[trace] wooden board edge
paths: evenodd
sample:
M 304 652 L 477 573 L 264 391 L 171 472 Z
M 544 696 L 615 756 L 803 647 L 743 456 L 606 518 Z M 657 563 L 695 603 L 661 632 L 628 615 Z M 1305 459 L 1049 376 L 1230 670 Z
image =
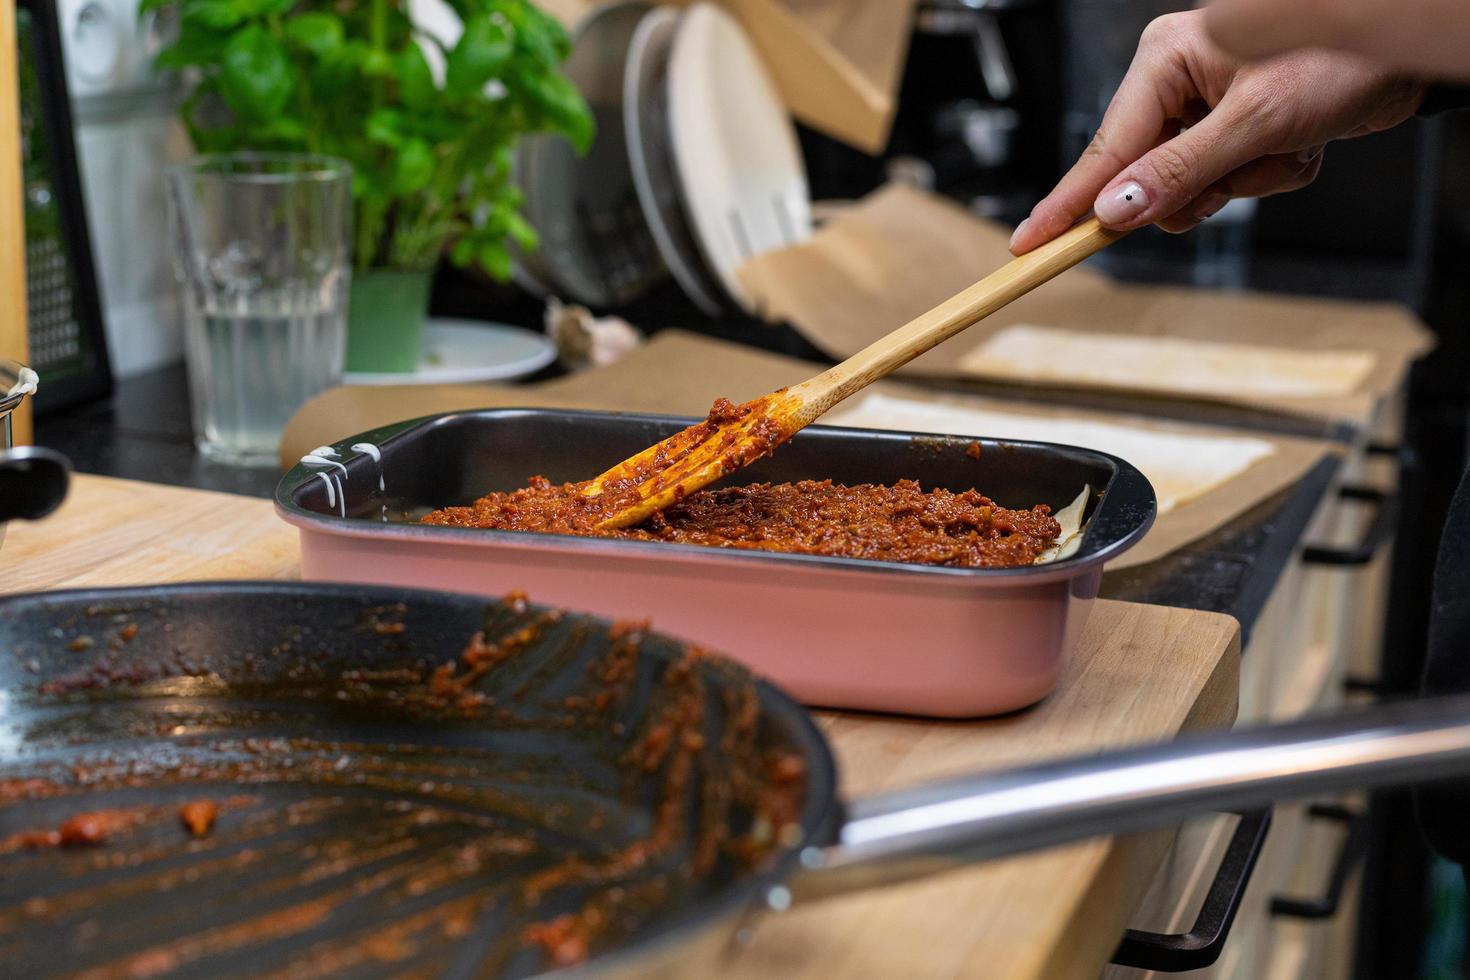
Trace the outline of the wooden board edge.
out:
M 1063 930 L 1066 941 L 1057 943 L 1033 977 L 1094 980 L 1109 961 L 1179 830 L 1175 827 L 1124 835 L 1109 840 L 1107 853 L 1084 897 L 1077 903 Z M 1202 625 L 1218 632 L 1218 655 L 1200 693 L 1181 724 L 1181 734 L 1231 727 L 1236 719 L 1239 697 L 1241 633 L 1238 621 L 1225 614 L 1189 611 Z

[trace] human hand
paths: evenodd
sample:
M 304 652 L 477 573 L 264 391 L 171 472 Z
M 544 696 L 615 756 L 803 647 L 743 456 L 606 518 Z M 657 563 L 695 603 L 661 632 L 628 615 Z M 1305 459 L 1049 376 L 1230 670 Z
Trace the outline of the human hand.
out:
M 1305 186 L 1316 177 L 1327 141 L 1384 130 L 1411 116 L 1423 98 L 1424 87 L 1354 55 L 1315 50 L 1288 53 L 1262 62 L 1246 63 L 1222 51 L 1205 34 L 1205 12 L 1197 10 L 1160 17 L 1145 29 L 1134 59 L 1091 144 L 1059 184 L 1016 229 L 1010 249 L 1019 255 L 1059 235 L 1091 209 L 1105 226 L 1129 230 L 1155 222 L 1168 231 L 1183 232 L 1218 211 L 1231 197 L 1259 197 Z
M 1257 59 L 1300 48 L 1322 47 L 1361 55 L 1400 71 L 1430 76 L 1440 80 L 1470 80 L 1470 5 L 1461 0 L 1290 0 L 1210 0 L 1205 24 L 1215 42 L 1239 58 Z

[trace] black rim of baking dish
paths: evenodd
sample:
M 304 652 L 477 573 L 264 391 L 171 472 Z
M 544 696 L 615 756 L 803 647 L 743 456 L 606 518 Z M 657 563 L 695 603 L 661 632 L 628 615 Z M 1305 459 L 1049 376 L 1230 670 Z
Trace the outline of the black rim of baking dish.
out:
M 636 554 L 650 558 L 682 554 L 752 562 L 796 562 L 833 569 L 913 575 L 999 579 L 1066 577 L 1116 557 L 1137 543 L 1151 527 L 1157 512 L 1156 496 L 1148 479 L 1128 461 L 1101 451 L 1044 442 L 816 425 L 805 430 L 865 439 L 880 436 L 906 439 L 917 446 L 962 448 L 978 442 L 983 450 L 1023 448 L 1051 454 L 1062 460 L 1110 466 L 1113 474 L 1104 488 L 1093 488 L 1078 550 L 1069 557 L 1048 564 L 997 568 L 950 567 L 673 543 L 585 537 L 547 533 L 448 527 L 324 513 L 304 507 L 297 500 L 324 471 L 299 462 L 282 477 L 275 494 L 276 509 L 291 523 L 329 533 L 378 538 L 387 537 L 470 546 L 490 540 L 517 547 L 540 546 L 601 555 Z M 330 443 L 351 477 L 370 473 L 375 487 L 378 471 L 371 458 L 350 448 L 363 442 L 379 447 L 386 458 L 394 443 L 467 418 L 504 419 L 538 416 L 569 420 L 608 420 L 652 426 L 683 427 L 699 420 L 685 416 L 524 407 L 507 407 L 439 413 L 390 424 Z

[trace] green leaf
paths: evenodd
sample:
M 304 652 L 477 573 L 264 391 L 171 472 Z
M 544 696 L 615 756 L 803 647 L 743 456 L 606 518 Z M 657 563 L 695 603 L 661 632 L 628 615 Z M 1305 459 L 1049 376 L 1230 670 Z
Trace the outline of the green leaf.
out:
M 243 119 L 256 122 L 269 120 L 283 109 L 292 95 L 293 85 L 289 61 L 284 48 L 262 26 L 250 25 L 235 34 L 225 48 L 221 65 L 220 85 L 221 93 L 228 106 Z
M 365 41 L 355 37 L 346 41 L 342 47 L 340 54 L 344 62 L 356 67 L 360 66 L 373 50 Z
M 287 117 L 278 117 L 252 127 L 250 130 L 252 137 L 266 143 L 293 147 L 304 146 L 307 135 L 306 127 L 301 120 Z
M 236 127 L 232 126 L 216 127 L 215 128 L 191 127 L 191 139 L 197 152 L 207 154 L 228 152 L 241 146 L 242 132 Z
M 353 63 L 346 53 L 346 44 L 321 56 L 318 61 L 309 68 L 309 76 L 308 87 L 315 101 L 321 104 L 329 104 L 341 101 L 344 92 L 356 77 Z
M 178 0 L 142 0 L 139 5 L 138 12 L 140 18 L 147 13 L 169 6 Z
M 397 147 L 403 142 L 402 129 L 403 120 L 400 111 L 385 108 L 373 111 L 366 121 L 364 131 L 368 139 L 375 144 L 392 147 Z
M 308 12 L 288 19 L 284 26 L 284 36 L 288 44 L 312 54 L 319 58 L 327 56 L 341 48 L 345 36 L 341 19 L 334 14 L 321 12 Z
M 515 31 L 515 43 L 517 50 L 526 53 L 545 66 L 552 67 L 560 63 L 569 55 L 571 46 L 568 36 L 560 23 L 533 5 L 522 0 L 508 0 L 499 7 Z
M 537 78 L 528 92 L 541 107 L 558 130 L 568 138 L 579 153 L 584 154 L 589 150 L 595 136 L 595 124 L 589 109 L 575 86 L 564 76 L 558 73 L 546 73 Z
M 366 168 L 359 167 L 354 165 L 352 170 L 353 196 L 357 198 L 365 197 L 377 191 L 375 181 Z
M 296 0 L 248 0 L 252 5 L 257 15 L 285 14 L 295 5 Z
M 477 94 L 492 78 L 497 77 L 504 70 L 513 52 L 511 34 L 503 19 L 481 14 L 470 18 L 465 24 L 463 33 L 447 59 L 446 74 L 446 89 L 461 96 Z
M 372 78 L 390 78 L 394 75 L 396 66 L 393 58 L 385 51 L 373 48 L 368 50 L 361 60 L 360 69 L 365 76 Z
M 182 22 L 195 25 L 206 30 L 225 31 L 242 23 L 247 18 L 247 11 L 242 3 L 232 0 L 191 0 L 184 5 L 182 13 Z
M 521 249 L 528 252 L 536 250 L 539 246 L 539 234 L 520 214 L 510 211 L 505 214 L 506 233 Z
M 185 22 L 180 25 L 180 34 L 174 42 L 160 51 L 155 60 L 156 66 L 162 69 L 178 69 L 194 66 L 210 66 L 218 63 L 223 56 L 230 35 L 208 30 L 193 23 Z
M 400 146 L 396 156 L 392 181 L 392 191 L 396 194 L 406 196 L 419 193 L 429 185 L 434 175 L 436 162 L 433 149 L 425 140 L 409 139 Z
M 412 40 L 397 54 L 398 94 L 406 107 L 413 110 L 431 111 L 437 94 L 430 66 L 419 44 Z
M 461 267 L 468 266 L 474 261 L 476 250 L 475 242 L 468 238 L 462 238 L 454 244 L 449 254 L 452 262 Z
M 476 259 L 481 268 L 493 278 L 499 281 L 507 281 L 512 277 L 514 266 L 513 259 L 504 244 L 499 241 L 490 241 L 480 245 L 476 254 Z
M 572 48 L 572 42 L 563 24 L 557 19 L 533 4 L 527 3 L 527 7 L 533 20 L 537 23 L 539 32 L 549 39 L 558 57 L 558 61 L 564 61 L 570 55 Z

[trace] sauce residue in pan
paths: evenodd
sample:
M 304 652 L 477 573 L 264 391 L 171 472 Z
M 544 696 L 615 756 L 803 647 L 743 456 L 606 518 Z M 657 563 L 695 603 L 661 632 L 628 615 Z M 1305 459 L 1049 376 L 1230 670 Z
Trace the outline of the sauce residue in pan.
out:
M 140 948 L 122 940 L 98 962 L 117 974 L 207 970 L 216 958 L 246 951 L 270 975 L 266 955 L 289 954 L 294 969 L 317 976 L 385 962 L 430 973 L 459 939 L 473 948 L 478 975 L 519 976 L 573 964 L 623 943 L 663 917 L 799 845 L 810 776 L 786 729 L 773 726 L 754 677 L 735 664 L 656 636 L 640 621 L 605 624 L 531 604 L 518 592 L 494 607 L 455 654 L 416 650 L 411 603 L 363 610 L 348 632 L 369 642 L 326 667 L 323 636 L 293 627 L 263 655 L 245 654 L 176 674 L 134 671 L 132 660 L 157 660 L 149 648 L 165 631 L 146 626 L 131 643 L 94 651 L 97 663 L 78 665 L 58 633 L 52 669 L 77 673 L 36 680 L 37 704 L 74 704 L 101 688 L 80 729 L 99 743 L 88 754 L 0 779 L 0 804 L 46 808 L 33 829 L 0 841 L 0 868 L 21 895 L 64 860 L 73 886 L 32 902 L 8 905 L 0 872 L 0 943 L 97 920 L 137 902 L 140 888 L 191 909 L 190 888 L 213 894 L 245 869 L 276 897 L 243 919 L 187 916 Z M 251 796 L 199 795 L 204 787 L 250 787 Z M 389 724 L 387 740 L 374 741 L 368 721 Z M 37 937 L 23 953 L 45 957 L 46 941 Z M 147 793 L 149 805 L 106 808 Z M 414 740 L 411 726 L 448 735 Z M 59 801 L 75 801 L 71 816 L 55 811 Z
M 208 836 L 219 814 L 218 804 L 208 798 L 186 802 L 180 809 L 179 816 L 181 822 L 193 837 L 200 838 Z
M 46 828 L 23 831 L 0 841 L 0 854 L 20 849 L 35 849 L 57 847 L 93 846 L 103 844 L 111 837 L 134 826 L 147 818 L 147 807 L 133 807 L 75 813 L 54 829 Z

